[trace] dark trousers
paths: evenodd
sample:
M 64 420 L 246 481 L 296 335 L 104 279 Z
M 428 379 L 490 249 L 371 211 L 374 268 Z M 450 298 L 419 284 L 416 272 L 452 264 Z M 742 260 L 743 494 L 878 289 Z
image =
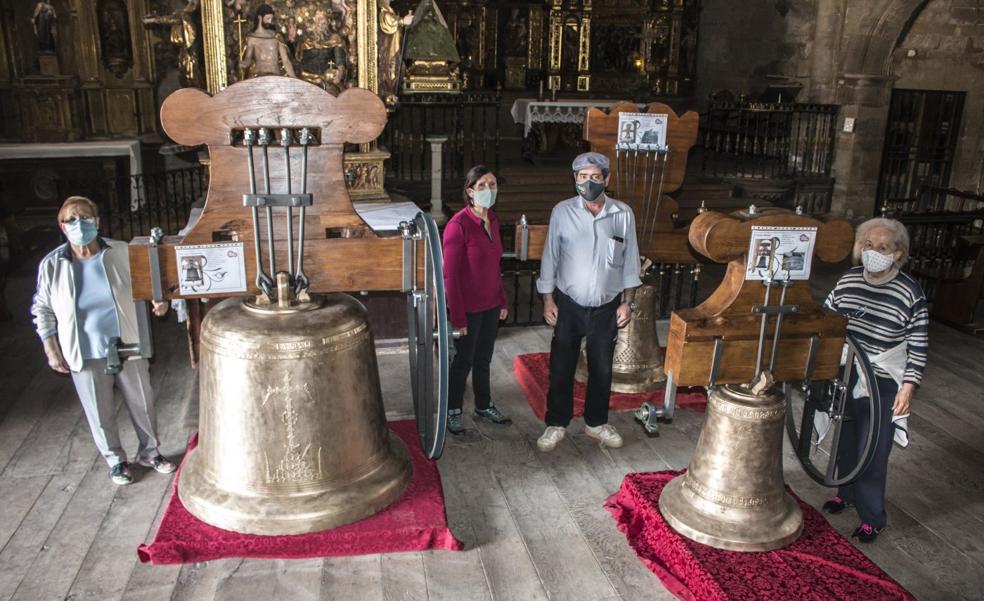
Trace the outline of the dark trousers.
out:
M 599 307 L 582 307 L 558 290 L 553 294 L 558 307 L 558 315 L 551 344 L 549 389 L 547 399 L 546 426 L 567 427 L 573 416 L 573 396 L 574 376 L 582 342 L 586 338 L 588 377 L 584 416 L 585 425 L 599 426 L 607 423 L 612 375 L 612 368 L 617 328 L 616 311 L 621 301 L 620 296 L 608 303 Z
M 854 504 L 862 522 L 876 528 L 882 528 L 886 526 L 885 494 L 889 456 L 893 445 L 894 430 L 892 406 L 899 388 L 894 380 L 876 377 L 882 409 L 881 422 L 878 426 L 878 440 L 872 461 L 857 481 L 838 489 L 838 496 L 848 503 Z M 848 419 L 843 422 L 837 460 L 839 468 L 849 469 L 856 463 L 866 439 L 870 416 L 867 411 L 868 397 L 855 398 L 850 393 L 854 388 L 855 377 L 851 381 L 845 415 Z
M 487 409 L 491 403 L 490 380 L 490 368 L 499 322 L 500 307 L 476 313 L 466 313 L 467 321 L 467 335 L 455 340 L 455 354 L 450 368 L 449 383 L 449 412 L 461 412 L 467 378 L 471 372 L 475 409 Z

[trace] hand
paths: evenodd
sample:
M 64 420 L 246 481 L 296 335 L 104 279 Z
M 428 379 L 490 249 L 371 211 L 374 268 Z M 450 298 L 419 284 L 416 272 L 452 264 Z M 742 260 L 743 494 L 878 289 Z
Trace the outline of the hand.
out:
M 57 336 L 50 336 L 44 340 L 44 348 L 49 367 L 53 370 L 60 373 L 69 373 L 69 367 L 62 354 L 58 341 Z
M 467 326 L 463 327 L 457 329 L 460 333 L 460 337 L 464 337 L 468 335 L 468 333 Z
M 509 312 L 507 308 L 501 308 L 499 314 L 499 320 L 502 321 L 506 320 L 508 318 Z
M 551 297 L 544 297 L 544 319 L 548 325 L 552 326 L 552 327 L 556 325 L 558 317 L 558 307 Z
M 169 301 L 152 301 L 152 311 L 154 315 L 159 317 L 165 315 L 169 308 Z
M 915 386 L 911 383 L 904 383 L 897 393 L 893 406 L 893 414 L 897 416 L 906 414 L 910 412 L 911 405 L 911 401 L 915 391 Z
M 627 303 L 623 303 L 618 306 L 616 313 L 617 319 L 617 327 L 622 328 L 630 322 L 632 311 L 630 305 Z

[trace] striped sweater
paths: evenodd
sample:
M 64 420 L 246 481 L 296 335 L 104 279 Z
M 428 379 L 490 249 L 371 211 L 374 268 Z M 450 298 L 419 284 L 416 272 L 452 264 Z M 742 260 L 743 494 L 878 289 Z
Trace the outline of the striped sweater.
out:
M 908 357 L 903 382 L 920 385 L 928 354 L 928 314 L 926 298 L 919 284 L 908 275 L 901 272 L 893 279 L 881 285 L 872 285 L 864 279 L 862 266 L 856 266 L 845 273 L 828 296 L 825 305 L 849 319 L 848 329 L 869 356 L 877 354 L 906 341 Z M 876 375 L 887 378 L 892 377 L 882 369 L 875 367 Z

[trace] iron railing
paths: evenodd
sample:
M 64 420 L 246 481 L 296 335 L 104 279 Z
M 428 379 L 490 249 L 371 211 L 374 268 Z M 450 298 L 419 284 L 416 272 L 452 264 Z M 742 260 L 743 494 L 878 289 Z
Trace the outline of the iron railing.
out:
M 933 301 L 937 276 L 958 273 L 972 267 L 972 262 L 961 255 L 959 241 L 960 237 L 984 234 L 984 195 L 929 186 L 922 186 L 915 198 L 907 199 L 886 200 L 882 207 L 883 214 L 897 219 L 907 226 L 910 236 L 910 246 L 909 259 L 905 267 L 922 285 L 928 300 Z
M 733 177 L 769 179 L 830 176 L 832 164 L 838 105 L 789 103 L 752 103 L 720 102 L 711 105 L 701 126 L 701 140 L 704 151 L 703 174 L 712 177 Z
M 167 234 L 176 234 L 186 223 L 192 204 L 205 198 L 208 186 L 208 169 L 200 165 L 181 169 L 120 177 L 101 184 L 92 181 L 78 182 L 74 187 L 92 199 L 100 208 L 100 227 L 102 234 L 115 239 L 128 240 L 136 236 L 148 235 L 152 227 L 159 227 Z
M 500 156 L 500 120 L 501 92 L 464 92 L 459 94 L 424 94 L 404 96 L 389 120 L 381 138 L 382 145 L 391 152 L 387 173 L 388 178 L 402 182 L 430 182 L 430 165 L 431 145 L 427 138 L 446 135 L 447 141 L 442 144 L 442 168 L 445 179 L 460 181 L 469 167 L 483 163 L 498 172 Z

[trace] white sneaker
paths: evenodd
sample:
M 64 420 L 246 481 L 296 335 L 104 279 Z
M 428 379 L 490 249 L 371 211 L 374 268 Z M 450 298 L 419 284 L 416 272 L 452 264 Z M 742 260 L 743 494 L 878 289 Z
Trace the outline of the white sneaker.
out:
M 541 451 L 546 452 L 553 450 L 556 446 L 565 436 L 566 432 L 565 428 L 554 426 L 548 426 L 537 442 L 537 446 Z
M 623 439 L 612 425 L 608 424 L 604 424 L 597 427 L 585 426 L 585 434 L 590 437 L 601 441 L 605 446 L 613 448 L 620 448 L 623 444 Z

